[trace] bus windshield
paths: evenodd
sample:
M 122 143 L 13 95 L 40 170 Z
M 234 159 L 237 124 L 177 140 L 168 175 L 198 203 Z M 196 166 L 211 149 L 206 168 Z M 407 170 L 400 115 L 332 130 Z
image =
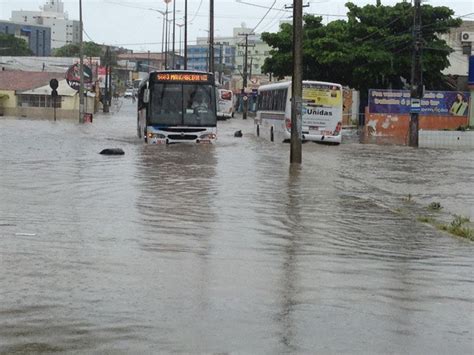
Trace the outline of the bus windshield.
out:
M 173 83 L 155 83 L 152 90 L 151 100 L 150 125 L 159 125 L 178 126 L 182 125 L 189 126 L 211 126 L 216 124 L 216 114 L 214 90 L 212 85 Z

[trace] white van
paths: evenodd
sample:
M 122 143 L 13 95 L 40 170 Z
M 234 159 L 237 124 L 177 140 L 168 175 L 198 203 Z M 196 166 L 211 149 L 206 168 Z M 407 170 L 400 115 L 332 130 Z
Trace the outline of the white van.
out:
M 218 91 L 218 109 L 217 116 L 220 118 L 229 118 L 234 117 L 234 96 L 232 90 L 220 89 Z

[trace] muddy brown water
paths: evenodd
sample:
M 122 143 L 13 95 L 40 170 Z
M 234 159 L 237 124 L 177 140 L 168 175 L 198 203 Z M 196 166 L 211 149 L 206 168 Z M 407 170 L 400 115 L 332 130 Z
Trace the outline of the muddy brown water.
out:
M 288 169 L 289 145 L 266 142 L 254 136 L 252 122 L 237 118 L 220 123 L 217 146 L 146 146 L 135 137 L 135 116 L 132 104 L 126 100 L 120 112 L 108 116 L 96 115 L 93 124 L 79 125 L 73 122 L 0 118 L 0 353 L 20 352 L 135 353 L 139 352 L 272 353 L 361 353 L 465 354 L 473 352 L 473 243 L 450 236 L 416 220 L 430 202 L 439 201 L 443 207 L 438 218 L 449 220 L 454 213 L 474 218 L 473 205 L 474 154 L 470 151 L 413 149 L 404 147 L 360 145 L 350 133 L 340 147 L 304 144 L 302 168 Z M 103 148 L 123 148 L 125 156 L 105 156 L 98 154 Z M 241 128 L 243 138 L 232 136 Z

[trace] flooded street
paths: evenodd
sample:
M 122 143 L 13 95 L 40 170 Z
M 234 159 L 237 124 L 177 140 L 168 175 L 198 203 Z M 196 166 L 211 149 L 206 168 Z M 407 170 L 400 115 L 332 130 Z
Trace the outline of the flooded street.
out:
M 24 352 L 137 353 L 143 352 L 228 353 L 351 353 L 469 354 L 474 352 L 474 243 L 448 234 L 416 220 L 427 213 L 428 204 L 437 200 L 443 207 L 436 218 L 449 221 L 455 213 L 474 219 L 474 154 L 467 150 L 433 150 L 391 146 L 361 145 L 349 137 L 340 147 L 304 143 L 302 168 L 289 171 L 289 145 L 268 142 L 255 137 L 252 120 L 234 119 L 218 123 L 218 145 L 145 146 L 136 136 L 136 114 L 130 101 L 125 101 L 120 112 L 110 116 L 96 116 L 93 124 L 0 118 L 0 353 Z M 98 154 L 103 148 L 123 148 L 125 156 L 105 156 Z M 244 138 L 234 138 L 234 130 L 242 129 Z

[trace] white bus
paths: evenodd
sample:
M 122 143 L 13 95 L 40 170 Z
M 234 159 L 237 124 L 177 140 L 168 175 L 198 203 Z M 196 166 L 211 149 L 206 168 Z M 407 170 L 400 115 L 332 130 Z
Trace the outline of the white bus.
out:
M 182 142 L 197 143 L 215 143 L 217 136 L 217 118 L 214 76 L 209 73 L 194 71 L 159 71 L 150 73 L 141 83 L 138 91 L 137 114 L 137 135 L 149 144 L 165 144 Z
M 310 141 L 337 144 L 341 144 L 341 135 L 343 111 L 343 90 L 341 84 L 315 81 L 303 81 L 302 135 L 302 141 Z M 257 136 L 262 136 L 273 140 L 288 142 L 291 138 L 291 103 L 292 85 L 291 81 L 260 86 L 258 90 L 258 103 L 255 121 Z
M 218 109 L 217 116 L 220 118 L 230 118 L 234 117 L 234 96 L 232 91 L 230 90 L 222 89 L 218 89 Z

